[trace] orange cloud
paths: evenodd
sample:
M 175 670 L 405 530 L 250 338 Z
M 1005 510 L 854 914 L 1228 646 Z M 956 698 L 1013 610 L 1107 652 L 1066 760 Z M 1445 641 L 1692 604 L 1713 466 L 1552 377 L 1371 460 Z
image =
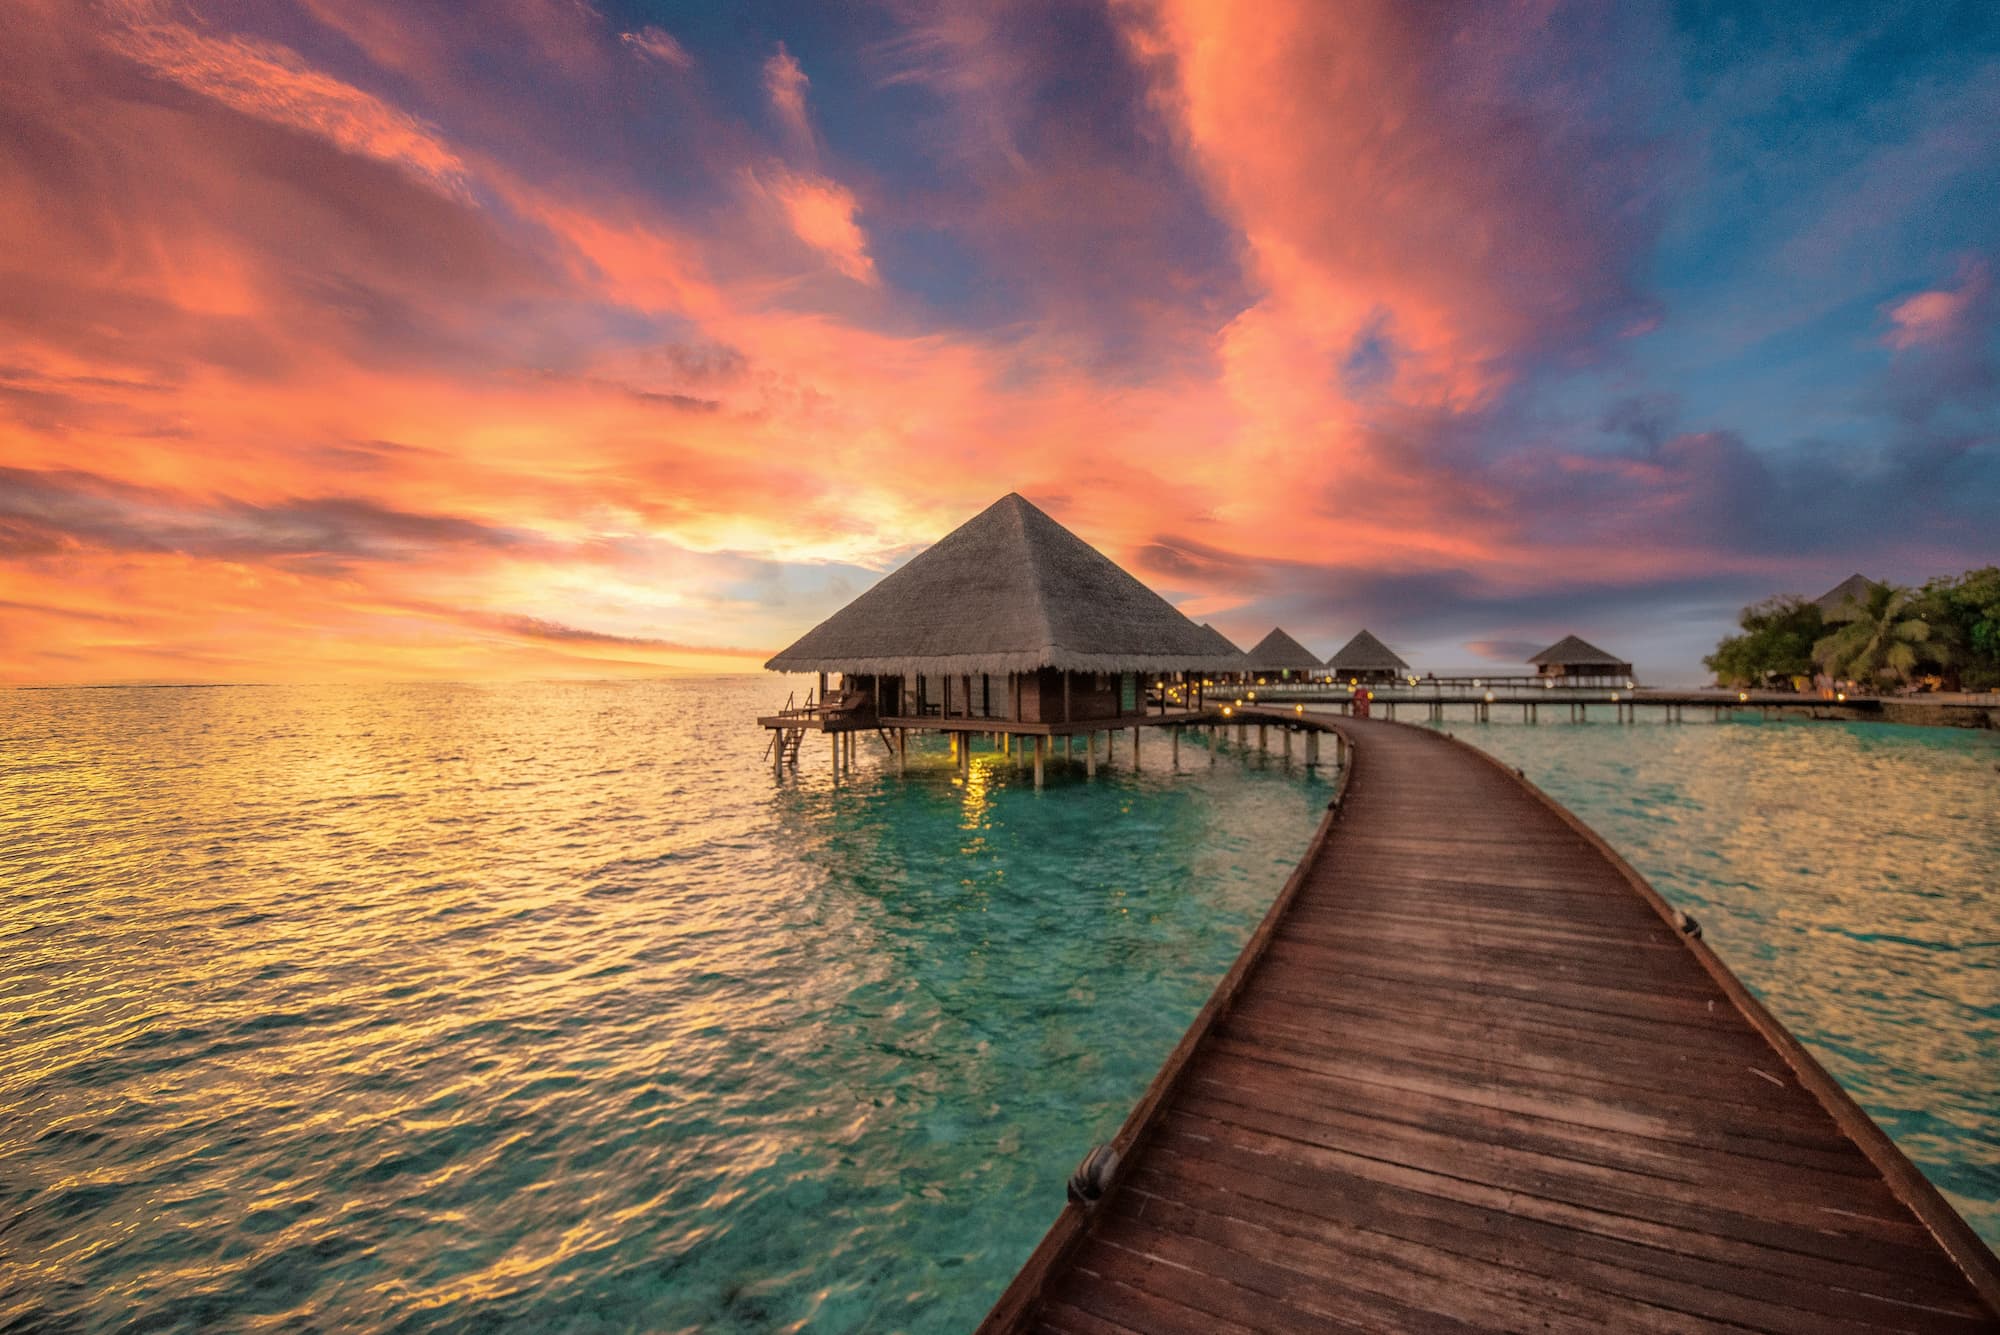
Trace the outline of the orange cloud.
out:
M 780 171 L 766 188 L 781 208 L 791 231 L 805 244 L 824 255 L 841 273 L 859 282 L 871 284 L 876 281 L 875 263 L 868 253 L 867 238 L 856 220 L 857 205 L 851 191 L 830 181 Z
M 113 21 L 104 34 L 107 45 L 162 76 L 243 113 L 320 136 L 342 150 L 395 165 L 440 188 L 461 194 L 467 168 L 432 126 L 312 67 L 294 52 L 274 43 L 237 36 L 217 37 L 165 18 L 166 8 L 159 0 L 117 0 L 106 9 Z

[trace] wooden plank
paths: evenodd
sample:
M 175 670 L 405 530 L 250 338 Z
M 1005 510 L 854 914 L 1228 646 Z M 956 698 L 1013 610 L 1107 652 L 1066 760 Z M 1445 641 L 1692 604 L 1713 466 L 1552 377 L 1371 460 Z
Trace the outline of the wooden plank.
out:
M 1067 1209 L 981 1329 L 1153 1330 L 1438 1329 L 1866 1331 L 2000 1331 L 2000 1262 L 1706 947 L 1677 931 L 1671 910 L 1592 832 L 1503 765 L 1429 730 L 1345 720 L 1311 724 L 1352 742 L 1337 826 L 1330 815 L 1246 950 L 1119 1135 L 1125 1163 L 1102 1202 Z M 1244 710 L 1246 722 L 1294 724 L 1292 717 Z

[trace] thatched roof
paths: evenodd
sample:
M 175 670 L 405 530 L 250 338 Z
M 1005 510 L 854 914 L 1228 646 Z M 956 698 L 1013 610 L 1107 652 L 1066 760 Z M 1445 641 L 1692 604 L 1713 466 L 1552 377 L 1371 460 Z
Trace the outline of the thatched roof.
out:
M 1531 665 L 1603 666 L 1623 668 L 1629 666 L 1626 661 L 1615 657 L 1572 634 L 1529 659 Z
M 1854 621 L 1878 584 L 1856 572 L 1813 602 L 1821 609 L 1823 620 L 1830 622 Z
M 1089 672 L 1228 670 L 1236 664 L 1203 630 L 1132 576 L 1019 495 L 1010 493 L 887 576 L 766 663 L 771 670 L 871 673 L 1002 674 L 1046 667 Z
M 1376 672 L 1387 671 L 1402 674 L 1410 672 L 1409 665 L 1367 630 L 1363 628 L 1349 642 L 1327 660 L 1327 666 L 1337 672 Z
M 1281 628 L 1274 628 L 1254 647 L 1245 654 L 1245 666 L 1254 671 L 1271 671 L 1295 669 L 1317 670 L 1321 665 L 1319 659 Z
M 1200 628 L 1213 642 L 1218 653 L 1224 653 L 1229 656 L 1232 662 L 1240 664 L 1245 657 L 1244 652 L 1210 623 L 1202 623 Z

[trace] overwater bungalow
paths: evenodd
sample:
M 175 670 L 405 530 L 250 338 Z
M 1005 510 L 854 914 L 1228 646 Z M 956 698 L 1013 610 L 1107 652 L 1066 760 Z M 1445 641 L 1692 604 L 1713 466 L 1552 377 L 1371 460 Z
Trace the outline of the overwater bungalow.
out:
M 1123 569 L 1018 494 L 1009 494 L 895 571 L 766 663 L 772 671 L 818 674 L 815 696 L 807 705 L 761 719 L 795 752 L 805 730 L 834 733 L 837 759 L 859 733 L 877 732 L 902 755 L 910 730 L 937 730 L 964 736 L 1032 737 L 1038 778 L 1048 739 L 1146 724 L 1172 723 L 1199 711 L 1204 675 L 1239 668 L 1238 656 Z
M 1823 622 L 1828 625 L 1844 624 L 1855 620 L 1879 584 L 1856 572 L 1813 602 L 1821 610 Z
M 1321 668 L 1320 659 L 1281 628 L 1274 627 L 1258 644 L 1244 654 L 1244 668 L 1257 680 L 1310 680 Z
M 1559 680 L 1564 684 L 1630 684 L 1634 674 L 1633 665 L 1571 634 L 1529 659 L 1540 677 Z
M 1363 628 L 1327 660 L 1326 667 L 1338 681 L 1354 684 L 1386 683 L 1406 678 L 1411 672 L 1410 666 L 1368 630 Z

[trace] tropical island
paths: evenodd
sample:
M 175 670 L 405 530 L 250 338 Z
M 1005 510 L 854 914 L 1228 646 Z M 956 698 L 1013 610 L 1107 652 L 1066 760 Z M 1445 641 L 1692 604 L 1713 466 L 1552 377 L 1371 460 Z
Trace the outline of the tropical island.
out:
M 1854 575 L 1817 599 L 1783 593 L 1742 609 L 1739 633 L 1725 637 L 1703 661 L 1719 684 L 1741 687 L 1791 687 L 1803 691 L 1843 684 L 1876 690 L 1927 691 L 1989 691 L 2000 687 L 2000 567 L 1990 565 L 1909 588 Z

